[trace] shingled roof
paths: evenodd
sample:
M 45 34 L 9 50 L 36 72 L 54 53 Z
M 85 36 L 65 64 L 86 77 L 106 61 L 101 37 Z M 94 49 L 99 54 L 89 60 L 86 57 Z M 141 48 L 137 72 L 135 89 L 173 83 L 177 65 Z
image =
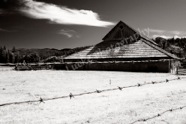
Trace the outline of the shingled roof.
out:
M 166 58 L 179 59 L 178 57 L 164 50 L 157 46 L 157 45 L 154 41 L 147 37 L 141 34 L 137 31 L 126 24 L 124 22 L 120 21 L 109 33 L 104 36 L 103 41 L 93 46 L 87 48 L 83 50 L 66 57 L 65 59 L 94 59 L 113 58 Z

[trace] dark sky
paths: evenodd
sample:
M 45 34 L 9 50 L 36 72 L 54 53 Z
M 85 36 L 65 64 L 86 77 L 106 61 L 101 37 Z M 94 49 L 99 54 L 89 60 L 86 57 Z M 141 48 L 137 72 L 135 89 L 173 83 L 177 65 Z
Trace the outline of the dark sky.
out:
M 123 21 L 132 27 L 140 31 L 146 31 L 146 35 L 152 38 L 159 36 L 167 38 L 172 37 L 186 37 L 186 0 L 0 0 L 0 45 L 5 45 L 10 48 L 14 46 L 18 48 L 56 48 L 60 49 L 65 48 L 72 48 L 74 47 L 92 45 L 102 41 L 101 40 L 104 36 L 115 24 L 121 20 Z

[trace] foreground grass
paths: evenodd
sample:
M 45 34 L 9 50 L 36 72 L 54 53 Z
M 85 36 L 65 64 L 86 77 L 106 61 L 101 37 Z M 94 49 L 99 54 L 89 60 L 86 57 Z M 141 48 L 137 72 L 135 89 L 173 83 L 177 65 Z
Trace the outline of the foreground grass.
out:
M 127 124 L 139 119 L 149 117 L 168 109 L 181 106 L 186 104 L 186 86 L 185 79 L 177 81 L 173 81 L 169 83 L 150 85 L 137 88 L 132 88 L 121 91 L 115 91 L 82 96 L 71 99 L 62 99 L 50 101 L 43 103 L 26 104 L 18 105 L 13 105 L 0 108 L 0 123 L 5 124 L 26 124 L 30 123 L 37 124 L 65 124 L 78 123 L 76 124 L 86 123 L 105 124 L 109 123 L 116 124 Z M 84 92 L 117 87 L 118 86 L 127 86 L 147 82 L 176 78 L 175 75 L 160 73 L 137 73 L 117 72 L 95 71 L 27 71 L 23 72 L 9 71 L 0 71 L 0 104 L 10 102 L 39 99 L 40 97 L 45 98 L 67 95 L 70 93 L 80 93 Z M 184 109 L 179 111 L 168 113 L 162 116 L 142 123 L 162 124 L 166 123 L 175 124 L 186 124 L 186 110 Z

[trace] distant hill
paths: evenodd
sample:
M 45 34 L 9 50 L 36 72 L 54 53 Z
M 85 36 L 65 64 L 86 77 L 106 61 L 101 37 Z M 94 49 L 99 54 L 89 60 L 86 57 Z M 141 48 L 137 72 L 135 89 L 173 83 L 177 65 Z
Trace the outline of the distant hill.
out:
M 34 49 L 18 48 L 14 48 L 10 50 L 5 47 L 7 46 L 2 47 L 1 45 L 0 47 L 0 63 L 17 63 L 25 61 L 29 63 L 38 62 L 43 61 L 41 62 L 49 61 L 59 61 L 59 58 L 61 58 L 72 54 L 76 52 L 80 51 L 89 47 L 89 46 L 73 48 L 67 48 L 59 50 L 60 49 L 48 48 L 39 49 L 33 48 Z
M 35 53 L 39 55 L 41 59 L 45 59 L 52 56 L 67 56 L 79 51 L 80 51 L 88 47 L 87 45 L 86 47 L 82 47 L 72 48 L 73 49 L 69 48 L 62 49 L 60 50 L 56 49 L 52 48 L 53 49 L 48 48 L 40 49 L 29 49 L 23 48 L 17 49 L 13 52 L 16 54 L 19 54 L 21 56 L 29 55 L 30 54 Z
M 53 49 L 48 48 L 40 49 L 31 49 L 19 48 L 21 49 L 16 49 L 14 53 L 14 54 L 18 54 L 23 57 L 24 56 L 34 53 L 39 55 L 40 57 L 40 59 L 45 59 L 51 56 L 62 56 L 66 54 L 69 50 L 72 50 L 70 49 L 61 49 L 63 50 Z

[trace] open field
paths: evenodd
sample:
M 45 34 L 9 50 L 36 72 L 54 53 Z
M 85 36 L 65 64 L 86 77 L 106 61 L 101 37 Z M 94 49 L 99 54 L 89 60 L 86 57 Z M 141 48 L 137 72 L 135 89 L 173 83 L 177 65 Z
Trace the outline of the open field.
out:
M 80 124 L 84 124 L 88 123 L 95 124 L 129 124 L 139 119 L 148 118 L 171 108 L 175 108 L 186 105 L 186 77 L 185 79 L 177 80 L 167 83 L 157 84 L 131 88 L 126 89 L 100 93 L 101 94 L 93 94 L 80 96 L 70 99 L 69 98 L 47 101 L 44 103 L 33 103 L 16 105 L 4 106 L 0 107 L 0 124 L 73 124 L 71 123 Z M 86 92 L 91 91 L 113 88 L 120 86 L 128 86 L 146 82 L 159 81 L 176 78 L 178 76 L 164 73 L 141 73 L 119 72 L 93 71 L 55 71 L 49 70 L 16 72 L 7 67 L 2 69 L 0 66 L 0 104 L 12 102 L 16 102 L 28 100 L 38 100 L 40 97 L 45 98 L 56 97 L 66 95 Z M 186 124 L 186 108 L 184 109 L 168 113 L 167 113 L 157 118 L 152 119 L 145 122 L 140 122 L 137 124 Z

